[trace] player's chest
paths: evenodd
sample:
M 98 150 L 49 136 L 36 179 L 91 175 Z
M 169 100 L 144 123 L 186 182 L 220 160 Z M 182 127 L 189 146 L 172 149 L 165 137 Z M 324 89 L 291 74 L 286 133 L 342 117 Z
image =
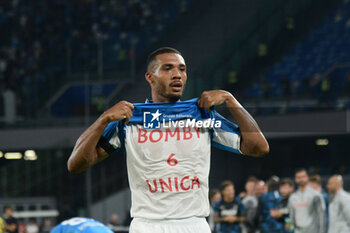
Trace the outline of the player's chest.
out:
M 233 215 L 236 216 L 238 214 L 239 208 L 238 204 L 234 203 L 226 204 L 228 203 L 220 205 L 219 209 L 220 211 L 220 215 L 223 216 Z
M 180 164 L 192 164 L 199 162 L 199 158 L 206 160 L 207 155 L 210 153 L 210 135 L 208 130 L 199 129 L 194 127 L 171 127 L 156 129 L 145 129 L 139 125 L 135 125 L 127 129 L 125 143 L 128 152 L 134 156 L 146 163 L 155 164 L 159 163 L 163 164 L 164 162 L 172 164 L 177 162 Z M 187 162 L 191 160 L 191 163 Z

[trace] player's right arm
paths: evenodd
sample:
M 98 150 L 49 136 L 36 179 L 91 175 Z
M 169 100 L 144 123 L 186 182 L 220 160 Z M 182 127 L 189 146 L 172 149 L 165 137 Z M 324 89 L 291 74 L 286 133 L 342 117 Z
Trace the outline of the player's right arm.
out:
M 121 101 L 106 111 L 79 137 L 77 141 L 70 157 L 67 163 L 68 171 L 75 173 L 79 173 L 87 169 L 97 163 L 108 157 L 108 153 L 103 149 L 97 145 L 99 140 L 107 125 L 111 122 L 125 120 L 126 125 L 132 116 L 132 110 L 135 108 L 132 104 L 126 101 Z

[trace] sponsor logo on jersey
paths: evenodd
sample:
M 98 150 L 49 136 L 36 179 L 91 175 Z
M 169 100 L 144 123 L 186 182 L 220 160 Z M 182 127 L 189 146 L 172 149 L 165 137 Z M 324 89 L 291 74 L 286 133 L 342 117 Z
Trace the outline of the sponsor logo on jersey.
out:
M 138 134 L 138 143 L 144 143 L 148 141 L 152 143 L 163 142 L 168 142 L 170 138 L 174 138 L 178 141 L 183 140 L 190 140 L 194 138 L 198 138 L 199 139 L 201 135 L 200 130 L 201 129 L 197 128 L 185 127 L 181 128 L 178 127 L 173 129 L 167 128 L 165 130 L 155 129 L 148 130 L 140 128 L 139 127 Z
M 167 192 L 182 192 L 200 188 L 200 183 L 199 178 L 195 175 L 192 179 L 190 176 L 186 176 L 181 178 L 177 177 L 172 177 L 149 180 L 146 180 L 149 190 L 149 192 L 153 193 L 162 192 L 162 193 Z
M 220 128 L 222 123 L 220 120 L 213 119 L 211 118 L 204 120 L 200 120 L 192 119 L 191 115 L 176 114 L 172 115 L 166 115 L 162 113 L 159 112 L 159 108 L 154 112 L 144 112 L 143 115 L 143 127 L 146 129 L 157 129 L 161 128 L 162 123 L 163 124 L 163 128 L 167 128 L 178 127 L 182 128 L 185 127 L 208 128 Z M 174 118 L 181 119 L 185 119 L 183 120 L 179 120 L 173 121 Z
M 144 112 L 143 117 L 143 124 L 144 128 L 149 128 L 153 129 L 156 128 L 160 128 L 161 126 L 159 118 L 162 114 L 163 113 L 159 113 L 159 109 L 157 109 L 157 111 L 153 113 L 151 112 Z

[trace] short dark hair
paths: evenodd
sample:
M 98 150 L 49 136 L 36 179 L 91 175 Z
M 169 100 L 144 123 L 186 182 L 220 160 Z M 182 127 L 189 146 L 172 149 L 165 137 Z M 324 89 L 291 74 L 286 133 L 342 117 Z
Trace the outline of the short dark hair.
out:
M 309 181 L 310 182 L 316 183 L 320 185 L 321 186 L 322 185 L 321 176 L 317 174 L 310 176 Z
M 287 184 L 291 186 L 294 186 L 294 183 L 292 179 L 288 178 L 283 178 L 280 182 L 279 186 L 282 186 Z
M 306 169 L 304 168 L 298 168 L 295 170 L 295 174 L 302 172 L 305 172 L 308 176 L 308 173 Z
M 279 177 L 275 176 L 272 176 L 266 183 L 268 187 L 268 191 L 278 190 L 279 185 L 279 181 L 280 181 Z
M 251 182 L 257 183 L 259 180 L 254 176 L 250 176 L 250 178 L 249 176 L 246 182 L 246 183 Z
M 209 199 L 211 200 L 213 196 L 217 194 L 218 192 L 220 195 L 220 191 L 217 189 L 211 189 L 209 193 Z
M 162 54 L 169 53 L 173 53 L 181 55 L 181 53 L 177 50 L 173 48 L 169 47 L 162 47 L 157 49 L 151 53 L 149 55 L 147 59 L 147 70 L 149 71 L 151 68 L 151 63 L 156 60 L 156 56 Z
M 225 188 L 229 186 L 233 186 L 234 188 L 234 183 L 232 181 L 228 180 L 225 181 L 224 180 L 221 184 L 220 189 L 221 193 Z

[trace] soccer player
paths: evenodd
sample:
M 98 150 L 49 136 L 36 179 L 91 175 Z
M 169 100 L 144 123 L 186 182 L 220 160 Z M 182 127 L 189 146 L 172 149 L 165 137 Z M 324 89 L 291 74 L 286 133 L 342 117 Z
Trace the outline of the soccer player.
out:
M 209 193 L 210 209 L 210 213 L 208 218 L 208 222 L 212 233 L 217 233 L 216 229 L 217 229 L 216 225 L 217 225 L 214 221 L 214 217 L 213 217 L 215 212 L 214 209 L 213 210 L 215 204 L 222 199 L 221 193 L 220 190 L 216 189 L 211 189 Z
M 324 200 L 321 194 L 316 191 L 308 186 L 309 180 L 308 172 L 304 169 L 297 169 L 295 173 L 295 181 L 299 189 L 290 196 L 288 205 L 290 210 L 290 217 L 291 221 L 295 228 L 295 233 L 326 233 L 326 225 L 325 204 Z
M 121 101 L 103 113 L 79 138 L 68 161 L 68 170 L 75 173 L 81 172 L 106 158 L 121 148 L 125 148 L 127 159 L 128 176 L 132 198 L 131 215 L 133 219 L 130 228 L 130 233 L 187 232 L 194 232 L 209 233 L 210 229 L 205 219 L 209 214 L 208 187 L 208 179 L 210 167 L 210 145 L 240 154 L 255 156 L 263 156 L 269 152 L 269 147 L 267 142 L 254 119 L 250 115 L 229 92 L 220 90 L 208 91 L 203 92 L 199 98 L 184 101 L 180 101 L 187 79 L 187 69 L 185 61 L 180 52 L 172 48 L 164 47 L 151 53 L 147 62 L 147 70 L 145 77 L 151 88 L 152 102 L 132 104 L 126 101 Z M 238 125 L 231 123 L 216 112 L 212 107 L 223 104 L 228 108 Z
M 239 197 L 235 197 L 235 191 L 233 182 L 229 181 L 224 181 L 221 185 L 221 189 L 222 199 L 214 205 L 214 212 L 215 210 L 214 218 L 214 222 L 219 223 L 219 228 L 218 233 L 241 233 L 241 229 L 240 224 L 245 222 L 245 210 L 243 205 Z
M 333 195 L 329 207 L 329 226 L 328 233 L 343 233 L 350 232 L 350 194 L 343 190 L 343 179 L 341 175 L 333 175 L 328 181 L 327 187 L 329 192 Z
M 309 186 L 321 194 L 324 200 L 326 208 L 325 210 L 326 212 L 326 229 L 328 228 L 329 218 L 329 199 L 328 195 L 324 189 L 322 187 L 322 183 L 321 176 L 317 174 L 313 175 L 311 175 L 309 179 Z
M 259 199 L 259 213 L 261 217 L 260 225 L 260 229 L 262 233 L 283 233 L 284 231 L 284 224 L 280 222 L 273 216 L 276 209 L 278 209 L 279 205 L 282 201 L 282 197 L 278 191 L 279 187 L 279 179 L 277 176 L 273 176 L 267 181 L 268 191 L 268 192 L 262 195 Z
M 259 180 L 255 177 L 249 177 L 246 182 L 245 186 L 245 190 L 246 192 L 243 199 L 242 200 L 242 204 L 244 205 L 246 212 L 246 220 L 245 224 L 242 224 L 242 233 L 248 233 L 255 232 L 254 226 L 257 215 L 258 201 L 258 199 L 256 195 L 256 187 Z
M 4 209 L 4 214 L 5 228 L 5 232 L 10 233 L 18 233 L 18 223 L 17 219 L 13 216 L 13 208 L 9 206 L 6 206 Z
M 289 214 L 288 201 L 290 196 L 294 191 L 294 187 L 293 180 L 288 178 L 283 178 L 285 179 L 282 179 L 279 185 L 279 191 L 282 197 L 282 199 L 278 206 L 278 207 L 279 208 L 270 210 L 270 213 L 272 217 L 277 219 L 283 226 L 284 224 L 284 231 L 281 231 L 287 233 L 293 232 L 292 227 L 290 223 Z
M 113 233 L 113 231 L 101 223 L 93 219 L 80 217 L 76 217 L 64 221 L 52 229 L 50 233 Z

